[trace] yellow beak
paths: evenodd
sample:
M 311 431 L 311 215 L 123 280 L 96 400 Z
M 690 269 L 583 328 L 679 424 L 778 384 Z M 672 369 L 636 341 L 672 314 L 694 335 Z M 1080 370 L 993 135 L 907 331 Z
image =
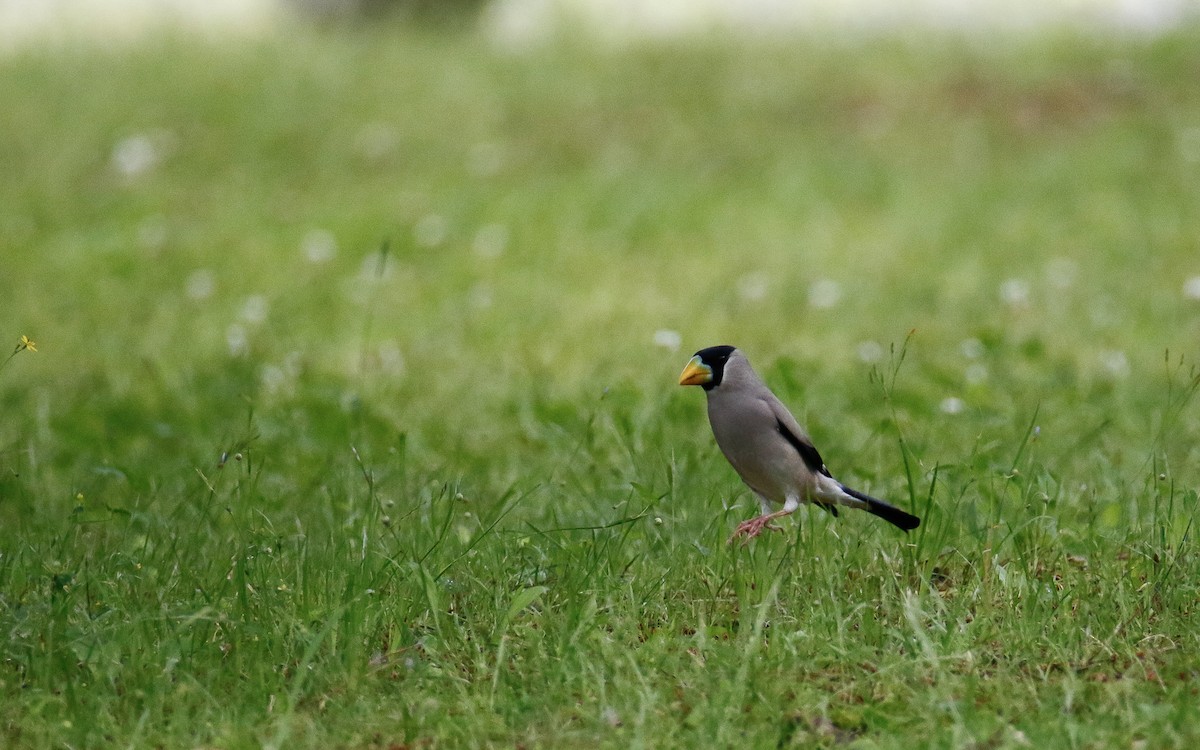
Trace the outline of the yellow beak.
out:
M 699 356 L 695 356 L 688 363 L 681 375 L 678 383 L 683 386 L 692 385 L 702 385 L 712 381 L 712 371 L 710 367 L 702 362 Z

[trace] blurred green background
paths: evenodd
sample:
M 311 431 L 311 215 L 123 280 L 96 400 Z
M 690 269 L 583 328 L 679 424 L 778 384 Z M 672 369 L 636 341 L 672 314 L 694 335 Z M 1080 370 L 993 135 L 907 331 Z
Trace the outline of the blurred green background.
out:
M 1194 406 L 1200 314 L 1200 29 L 1186 25 L 1156 34 L 1059 28 L 1000 34 L 924 30 L 599 39 L 579 30 L 518 46 L 498 43 L 463 16 L 406 12 L 363 19 L 292 20 L 268 33 L 217 39 L 164 31 L 136 41 L 20 45 L 0 61 L 0 336 L 35 340 L 0 368 L 0 690 L 10 709 L 0 743 L 19 746 L 509 746 L 652 746 L 832 744 L 995 746 L 1189 746 L 1196 674 L 1194 520 L 1200 420 Z M 711 443 L 700 392 L 675 385 L 692 350 L 736 343 L 811 432 L 838 478 L 922 515 L 921 531 L 904 539 L 854 513 L 835 521 L 802 513 L 788 532 L 741 551 L 724 547 L 725 536 L 756 507 Z
M 318 373 L 350 390 L 372 389 L 371 409 L 471 444 L 504 437 L 503 400 L 532 387 L 571 398 L 625 382 L 640 390 L 669 391 L 685 353 L 716 342 L 735 342 L 762 366 L 784 358 L 797 363 L 798 378 L 835 402 L 846 378 L 860 379 L 912 330 L 910 382 L 933 408 L 952 397 L 977 415 L 1016 401 L 1159 398 L 1165 351 L 1191 356 L 1200 330 L 1196 236 L 1200 145 L 1192 32 L 1156 38 L 1008 38 L 1001 42 L 937 35 L 849 39 L 714 39 L 593 47 L 547 43 L 517 54 L 441 26 L 407 29 L 386 25 L 305 29 L 244 43 L 208 44 L 172 39 L 110 49 L 24 50 L 5 59 L 0 223 L 6 263 L 0 283 L 11 338 L 27 332 L 44 346 L 4 375 L 5 410 L 35 404 L 44 422 L 85 421 L 98 392 L 137 395 L 156 382 L 181 404 L 147 407 L 167 430 L 181 409 L 244 411 L 241 400 L 204 404 L 204 385 L 240 374 L 230 389 L 267 404 L 287 397 L 299 372 Z M 97 457 L 110 459 L 130 430 L 91 438 Z

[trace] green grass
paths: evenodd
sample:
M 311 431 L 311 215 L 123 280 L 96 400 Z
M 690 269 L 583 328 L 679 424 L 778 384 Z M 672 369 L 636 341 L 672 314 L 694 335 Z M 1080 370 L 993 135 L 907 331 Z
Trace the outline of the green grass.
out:
M 592 50 L 573 44 L 516 54 L 489 50 L 478 38 L 381 28 L 222 44 L 178 40 L 116 50 L 32 50 L 0 60 L 0 335 L 37 341 L 0 368 L 0 745 L 7 747 L 417 748 L 422 747 L 1196 747 L 1200 573 L 1195 547 L 1200 430 L 1196 399 L 1200 304 L 1182 290 L 1200 271 L 1200 36 L 1188 29 L 1157 40 L 1085 38 L 733 41 Z M 922 528 L 906 537 L 865 514 L 798 513 L 785 532 L 731 549 L 724 540 L 757 506 L 714 448 L 699 391 L 674 385 L 690 351 L 716 343 L 738 343 L 810 430 L 838 477 L 923 516 Z M 150 146 L 152 168 L 126 176 L 113 161 Z M 842 290 L 832 307 L 813 306 L 810 289 L 824 280 Z M 680 350 L 655 345 L 657 330 L 679 331 Z M 305 252 L 333 238 L 336 253 L 316 263 Z

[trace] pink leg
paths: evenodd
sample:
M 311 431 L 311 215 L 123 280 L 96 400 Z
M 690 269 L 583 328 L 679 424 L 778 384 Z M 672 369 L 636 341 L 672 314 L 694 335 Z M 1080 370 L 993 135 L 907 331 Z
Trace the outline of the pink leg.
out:
M 783 528 L 772 523 L 775 519 L 791 514 L 792 510 L 781 510 L 775 512 L 756 517 L 743 522 L 737 527 L 730 538 L 728 543 L 732 543 L 744 534 L 743 545 L 751 539 L 759 535 L 763 530 L 782 531 Z

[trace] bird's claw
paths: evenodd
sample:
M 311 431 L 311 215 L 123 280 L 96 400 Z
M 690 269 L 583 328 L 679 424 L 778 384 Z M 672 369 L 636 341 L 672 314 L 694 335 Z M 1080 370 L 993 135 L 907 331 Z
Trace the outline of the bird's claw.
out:
M 743 522 L 737 527 L 731 536 L 728 543 L 732 544 L 736 540 L 740 537 L 745 537 L 742 541 L 743 545 L 766 530 L 783 532 L 782 527 L 772 523 L 773 518 L 770 516 L 760 516 Z

